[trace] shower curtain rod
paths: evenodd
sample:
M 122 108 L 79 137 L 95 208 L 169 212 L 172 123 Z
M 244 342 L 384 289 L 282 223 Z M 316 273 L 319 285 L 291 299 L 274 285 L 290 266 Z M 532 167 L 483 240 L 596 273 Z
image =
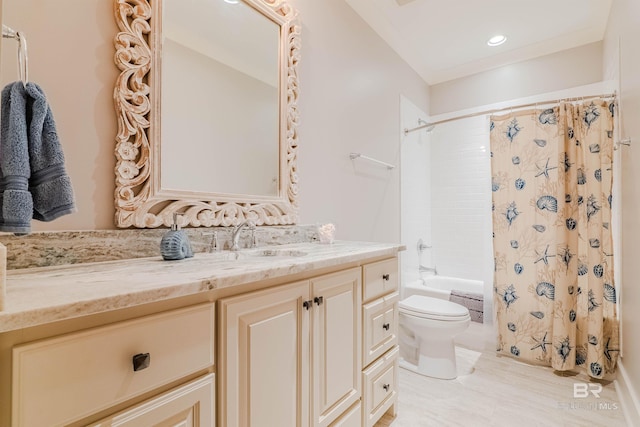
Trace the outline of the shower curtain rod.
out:
M 467 114 L 433 122 L 426 123 L 422 120 L 418 121 L 425 123 L 412 129 L 404 128 L 404 134 L 407 135 L 411 132 L 427 128 L 433 126 L 457 120 L 495 113 L 507 110 L 511 110 L 550 104 L 558 103 L 563 101 L 570 102 L 593 99 L 600 98 L 606 99 L 607 98 L 615 98 L 617 93 L 614 93 L 598 95 L 564 98 L 517 105 Z

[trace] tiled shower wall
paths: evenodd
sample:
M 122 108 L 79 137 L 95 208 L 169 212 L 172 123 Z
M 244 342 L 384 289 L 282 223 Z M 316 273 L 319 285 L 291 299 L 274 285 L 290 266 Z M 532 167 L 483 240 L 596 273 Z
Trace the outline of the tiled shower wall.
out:
M 401 179 L 402 243 L 408 247 L 402 254 L 402 282 L 407 283 L 419 279 L 418 266 L 436 267 L 439 275 L 484 281 L 484 289 L 485 311 L 491 312 L 492 287 L 492 243 L 490 159 L 488 118 L 482 116 L 438 125 L 429 133 L 423 130 L 410 133 L 402 138 Z M 427 119 L 426 115 L 404 98 L 401 103 L 403 129 L 418 126 L 418 118 Z M 419 254 L 416 247 L 419 238 L 432 247 Z M 492 316 L 484 316 L 490 323 Z
M 443 275 L 485 281 L 487 272 L 487 265 L 492 265 L 491 244 L 492 222 L 491 215 L 491 196 L 489 130 L 488 120 L 484 115 L 437 125 L 431 134 L 431 193 L 433 260 L 438 269 L 438 273 Z
M 418 265 L 432 266 L 431 250 L 425 250 L 420 257 L 417 250 L 417 239 L 422 239 L 425 244 L 431 245 L 431 175 L 429 166 L 431 155 L 430 136 L 425 130 L 410 133 L 401 137 L 401 241 L 407 247 L 406 251 L 401 252 L 402 282 L 407 283 L 419 279 Z M 418 119 L 426 120 L 427 115 L 405 98 L 401 97 L 401 121 L 402 129 L 411 129 L 418 126 Z

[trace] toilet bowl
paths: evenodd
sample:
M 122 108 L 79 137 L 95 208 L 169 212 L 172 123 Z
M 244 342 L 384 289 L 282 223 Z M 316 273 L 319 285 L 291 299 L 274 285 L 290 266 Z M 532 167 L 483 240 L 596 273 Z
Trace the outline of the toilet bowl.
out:
M 470 323 L 470 314 L 466 307 L 446 300 L 420 295 L 412 295 L 399 302 L 399 316 L 401 356 L 400 366 L 411 370 L 423 375 L 443 379 L 453 379 L 457 377 L 454 337 L 467 329 Z

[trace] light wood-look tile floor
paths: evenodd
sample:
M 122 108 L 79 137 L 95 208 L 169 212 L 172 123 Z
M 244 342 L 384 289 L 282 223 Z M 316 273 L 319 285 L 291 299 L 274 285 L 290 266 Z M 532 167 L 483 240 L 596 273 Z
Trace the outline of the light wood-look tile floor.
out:
M 391 419 L 385 415 L 375 427 L 421 427 L 426 426 L 515 427 L 583 427 L 626 427 L 623 412 L 613 382 L 601 381 L 602 391 L 597 399 L 593 394 L 586 398 L 574 397 L 574 383 L 588 381 L 586 374 L 570 375 L 559 375 L 550 368 L 525 364 L 509 357 L 499 357 L 482 337 L 487 329 L 474 322 L 456 350 L 459 376 L 453 380 L 441 380 L 425 377 L 401 368 L 399 374 L 399 396 L 396 419 Z

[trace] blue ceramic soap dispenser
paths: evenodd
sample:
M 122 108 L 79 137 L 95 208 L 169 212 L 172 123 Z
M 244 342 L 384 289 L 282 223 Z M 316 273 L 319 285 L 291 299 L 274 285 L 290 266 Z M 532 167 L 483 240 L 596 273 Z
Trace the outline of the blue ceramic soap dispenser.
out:
M 184 230 L 181 230 L 177 221 L 178 213 L 173 213 L 173 223 L 170 230 L 162 237 L 160 248 L 161 254 L 164 260 L 181 260 L 181 259 L 193 257 L 193 251 L 188 237 Z

